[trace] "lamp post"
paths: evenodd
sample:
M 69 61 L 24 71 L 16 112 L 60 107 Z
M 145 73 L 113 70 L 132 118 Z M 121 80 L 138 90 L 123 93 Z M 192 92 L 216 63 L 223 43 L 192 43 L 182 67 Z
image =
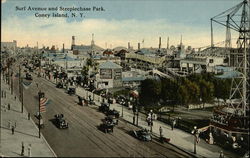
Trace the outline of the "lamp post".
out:
M 152 133 L 153 120 L 153 110 L 151 108 L 150 113 L 150 130 Z
M 125 102 L 123 98 L 121 103 L 123 104 L 121 104 L 122 108 L 122 118 L 123 116 L 123 107 L 125 103 Z
M 136 109 L 137 113 L 137 117 L 136 124 L 138 127 L 138 123 L 139 113 L 138 100 L 136 97 L 136 107 L 137 111 Z
M 194 135 L 194 154 L 198 153 L 196 152 L 196 148 L 199 138 L 199 132 L 196 126 L 194 126 L 194 128 L 191 133 Z

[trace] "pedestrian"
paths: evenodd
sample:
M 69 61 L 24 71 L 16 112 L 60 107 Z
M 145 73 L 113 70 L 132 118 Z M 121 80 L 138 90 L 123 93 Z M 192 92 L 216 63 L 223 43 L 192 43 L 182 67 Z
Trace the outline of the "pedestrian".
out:
M 161 139 L 163 136 L 162 134 L 163 130 L 161 126 L 160 126 L 159 130 L 160 136 Z
M 30 120 L 30 113 L 28 113 L 28 120 Z
M 8 110 L 10 110 L 10 104 L 8 102 Z
M 224 158 L 224 155 L 222 150 L 221 149 L 219 158 Z
M 13 125 L 11 129 L 12 131 L 12 135 L 14 135 L 14 127 Z
M 16 101 L 16 97 L 15 95 L 15 99 Z
M 22 141 L 21 152 L 21 156 L 24 156 L 24 143 Z
M 8 124 L 9 129 L 11 129 L 11 121 L 9 119 Z
M 31 157 L 31 144 L 29 144 L 28 149 L 28 157 Z

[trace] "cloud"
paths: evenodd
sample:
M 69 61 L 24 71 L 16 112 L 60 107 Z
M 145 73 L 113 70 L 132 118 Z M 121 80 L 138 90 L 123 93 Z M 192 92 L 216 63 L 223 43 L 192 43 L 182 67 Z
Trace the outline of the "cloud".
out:
M 5 0 L 1 0 L 2 3 L 5 3 L 7 1 Z
M 194 47 L 199 47 L 211 44 L 210 43 L 210 28 L 202 28 L 191 26 L 185 26 L 181 24 L 172 24 L 163 19 L 157 19 L 145 21 L 132 19 L 124 20 L 89 19 L 86 19 L 80 22 L 79 21 L 67 22 L 65 18 L 37 18 L 33 16 L 31 16 L 24 18 L 12 17 L 2 21 L 2 41 L 8 41 L 17 40 L 19 46 L 24 46 L 27 44 L 35 46 L 37 41 L 39 42 L 40 46 L 43 45 L 47 46 L 56 45 L 61 48 L 64 42 L 65 47 L 70 48 L 71 42 L 71 36 L 76 36 L 76 44 L 82 44 L 89 45 L 91 40 L 91 34 L 95 33 L 95 43 L 105 48 L 105 43 L 114 47 L 119 46 L 127 46 L 127 42 L 136 47 L 138 42 L 141 42 L 144 38 L 144 47 L 158 47 L 158 38 L 162 36 L 162 46 L 166 48 L 167 42 L 167 37 L 170 37 L 170 45 L 176 45 L 180 43 L 180 36 L 183 35 L 183 43 L 186 45 L 190 45 Z M 224 37 L 224 33 L 218 33 L 217 36 Z

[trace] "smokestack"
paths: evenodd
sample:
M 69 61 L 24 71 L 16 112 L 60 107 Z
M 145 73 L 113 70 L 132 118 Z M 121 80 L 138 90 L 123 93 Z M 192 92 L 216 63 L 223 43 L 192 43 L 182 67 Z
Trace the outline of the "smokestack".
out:
M 159 37 L 159 49 L 161 49 L 161 37 Z
M 138 43 L 138 50 L 140 50 L 140 43 Z
M 180 45 L 182 45 L 182 34 L 181 36 Z
M 63 44 L 63 54 L 65 50 L 64 47 L 64 42 Z
M 72 43 L 71 50 L 73 50 L 73 48 L 75 45 L 75 36 L 72 36 Z
M 128 49 L 130 49 L 130 42 L 128 42 Z
M 167 49 L 169 49 L 169 36 L 167 39 Z

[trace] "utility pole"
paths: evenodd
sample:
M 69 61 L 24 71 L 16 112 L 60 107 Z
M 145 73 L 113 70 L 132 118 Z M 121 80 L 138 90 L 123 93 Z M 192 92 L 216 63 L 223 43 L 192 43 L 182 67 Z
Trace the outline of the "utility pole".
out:
M 38 104 L 39 116 L 38 114 L 39 122 L 39 127 L 38 125 L 39 133 L 39 139 L 41 136 L 41 132 L 40 134 L 41 126 L 41 116 L 40 107 L 41 93 L 41 89 L 38 94 L 38 99 L 39 97 L 38 101 L 39 103 Z
M 24 99 L 23 96 L 24 98 L 23 85 L 22 85 L 21 85 L 21 93 L 22 94 L 21 98 L 21 102 L 22 108 L 21 106 L 21 111 L 23 114 L 23 108 L 24 104 L 23 106 Z M 21 80 L 21 84 L 22 84 L 23 81 L 22 77 Z
M 13 70 L 12 68 L 11 77 L 11 94 L 13 94 Z
M 136 103 L 137 113 L 137 117 L 136 124 L 138 127 L 138 123 L 139 113 L 138 102 L 138 98 L 136 98 Z

